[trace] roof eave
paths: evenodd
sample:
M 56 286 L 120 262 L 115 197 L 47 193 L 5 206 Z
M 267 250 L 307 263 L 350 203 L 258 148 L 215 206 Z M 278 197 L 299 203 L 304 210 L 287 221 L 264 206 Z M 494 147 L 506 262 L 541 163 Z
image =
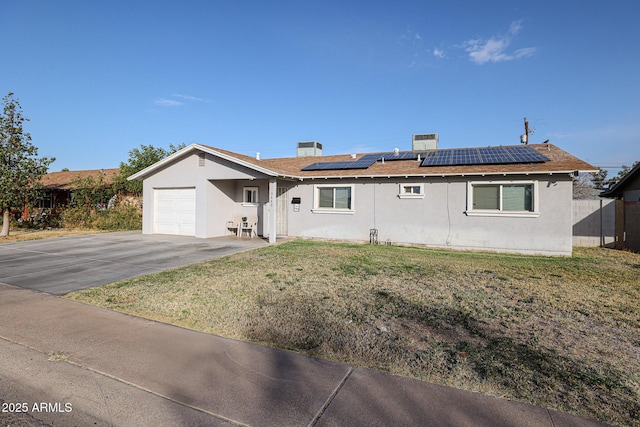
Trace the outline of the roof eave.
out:
M 209 147 L 198 144 L 192 144 L 188 146 L 136 173 L 126 179 L 130 181 L 135 180 L 141 181 L 144 180 L 147 176 L 169 164 L 179 157 L 194 151 L 201 151 L 226 160 L 259 172 L 269 176 L 278 176 L 279 174 L 270 170 L 245 161 L 218 151 Z
M 501 171 L 473 172 L 419 173 L 386 174 L 340 175 L 324 175 L 304 176 L 292 177 L 301 180 L 308 179 L 323 179 L 374 178 L 403 178 L 408 177 L 412 178 L 419 177 L 433 177 L 456 176 L 476 176 L 521 175 L 543 175 L 566 174 L 572 174 L 577 170 L 542 170 L 538 171 L 511 171 L 507 172 Z M 579 170 L 579 172 L 597 172 L 597 170 Z
M 200 150 L 204 151 L 215 156 L 222 158 L 231 162 L 254 170 L 262 173 L 269 176 L 280 176 L 281 174 L 271 170 L 237 158 L 218 151 L 214 149 L 204 146 L 197 144 Z
M 601 193 L 599 197 L 619 197 L 622 195 L 624 184 L 625 186 L 626 181 L 630 180 L 635 174 L 640 173 L 640 163 L 639 163 L 626 174 L 611 188 Z

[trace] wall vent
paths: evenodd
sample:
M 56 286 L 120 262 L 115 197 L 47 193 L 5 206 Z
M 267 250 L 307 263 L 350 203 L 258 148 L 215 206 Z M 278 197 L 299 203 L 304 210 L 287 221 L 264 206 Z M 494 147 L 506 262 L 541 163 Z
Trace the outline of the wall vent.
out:
M 434 150 L 438 148 L 438 133 L 430 133 L 428 134 L 414 134 L 412 137 L 412 150 L 415 151 Z
M 311 142 L 297 142 L 297 157 L 320 156 L 322 156 L 322 144 L 318 142 L 313 141 Z

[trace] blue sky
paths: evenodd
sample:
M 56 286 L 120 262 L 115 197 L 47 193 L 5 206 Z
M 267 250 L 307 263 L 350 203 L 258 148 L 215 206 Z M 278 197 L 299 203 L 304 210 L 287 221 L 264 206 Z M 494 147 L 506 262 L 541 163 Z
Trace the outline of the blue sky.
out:
M 412 134 L 438 132 L 441 148 L 518 144 L 525 116 L 535 131 L 530 142 L 550 142 L 598 166 L 629 165 L 640 158 L 640 25 L 640 4 L 637 0 L 469 1 L 215 1 L 0 1 L 2 52 L 0 56 L 0 97 L 14 91 L 30 121 L 26 127 L 41 155 L 57 157 L 50 171 L 117 167 L 128 158 L 128 151 L 142 144 L 165 148 L 172 144 L 197 142 L 250 155 L 261 152 L 263 157 L 294 156 L 297 141 L 319 140 L 327 154 L 410 149 Z

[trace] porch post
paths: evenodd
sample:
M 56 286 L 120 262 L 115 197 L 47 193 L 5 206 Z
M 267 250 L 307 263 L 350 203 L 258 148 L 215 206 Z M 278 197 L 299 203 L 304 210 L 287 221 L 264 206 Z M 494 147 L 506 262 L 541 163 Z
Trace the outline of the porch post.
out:
M 277 223 L 277 213 L 276 204 L 277 196 L 276 191 L 277 185 L 275 177 L 269 177 L 269 206 L 268 233 L 269 243 L 276 243 Z

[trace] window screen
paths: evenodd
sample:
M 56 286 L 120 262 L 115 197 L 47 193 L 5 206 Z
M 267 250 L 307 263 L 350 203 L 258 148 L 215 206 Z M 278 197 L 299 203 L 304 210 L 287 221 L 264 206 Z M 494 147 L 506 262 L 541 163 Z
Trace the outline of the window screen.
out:
M 473 209 L 484 210 L 500 210 L 499 200 L 500 186 L 496 185 L 475 185 L 473 188 Z
M 532 185 L 502 185 L 502 210 L 509 211 L 532 211 L 533 204 L 532 201 Z

